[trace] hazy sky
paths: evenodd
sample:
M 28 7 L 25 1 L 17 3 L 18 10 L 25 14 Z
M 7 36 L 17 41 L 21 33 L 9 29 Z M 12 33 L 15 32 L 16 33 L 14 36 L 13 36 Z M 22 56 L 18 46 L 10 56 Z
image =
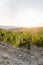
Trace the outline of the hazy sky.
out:
M 0 0 L 0 25 L 13 26 L 24 26 L 28 27 L 31 26 L 29 27 L 33 26 L 31 27 L 36 26 L 43 26 L 43 0 Z

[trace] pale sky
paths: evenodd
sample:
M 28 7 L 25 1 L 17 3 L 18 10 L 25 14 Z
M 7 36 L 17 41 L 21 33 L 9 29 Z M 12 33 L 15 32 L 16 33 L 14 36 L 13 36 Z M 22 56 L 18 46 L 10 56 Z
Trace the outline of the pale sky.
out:
M 26 27 L 34 27 L 41 26 L 42 28 L 43 24 L 43 0 L 0 0 L 0 25 L 9 26 L 18 26 L 23 27 L 21 26 Z

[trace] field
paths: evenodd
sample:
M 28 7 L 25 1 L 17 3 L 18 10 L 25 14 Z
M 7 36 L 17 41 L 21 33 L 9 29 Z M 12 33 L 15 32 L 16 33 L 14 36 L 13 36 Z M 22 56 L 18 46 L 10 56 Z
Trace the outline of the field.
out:
M 9 29 L 0 29 L 0 65 L 43 65 L 43 27 L 39 27 L 41 28 L 23 28 Z
M 43 47 L 43 27 L 39 27 L 41 28 L 22 28 L 10 29 L 5 30 L 7 29 L 0 29 L 0 41 L 4 43 L 12 45 L 11 46 L 11 47 L 15 46 L 19 47 L 23 47 L 29 49 L 30 49 L 31 44 L 32 45 L 35 45 L 39 47 L 39 46 Z

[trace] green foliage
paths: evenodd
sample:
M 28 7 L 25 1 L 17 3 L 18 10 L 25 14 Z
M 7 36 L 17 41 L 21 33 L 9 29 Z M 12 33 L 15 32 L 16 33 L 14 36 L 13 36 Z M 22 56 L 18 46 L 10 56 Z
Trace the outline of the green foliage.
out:
M 20 42 L 19 46 L 22 47 L 24 47 L 28 49 L 30 49 L 31 39 L 30 40 L 30 35 L 29 35 L 26 33 L 22 33 L 22 35 L 20 36 L 20 40 L 19 44 Z
M 17 32 L 12 31 L 8 31 L 0 29 L 0 41 L 7 42 L 9 45 L 10 43 L 12 47 L 13 45 L 16 46 L 20 47 L 24 47 L 28 49 L 30 49 L 31 44 L 33 44 L 39 46 L 43 46 L 43 35 L 42 31 L 41 31 L 37 33 L 27 32 L 25 32 L 21 31 L 23 32 L 15 31 Z
M 43 35 L 41 34 L 34 34 L 32 37 L 32 44 L 34 44 L 38 46 L 43 46 Z

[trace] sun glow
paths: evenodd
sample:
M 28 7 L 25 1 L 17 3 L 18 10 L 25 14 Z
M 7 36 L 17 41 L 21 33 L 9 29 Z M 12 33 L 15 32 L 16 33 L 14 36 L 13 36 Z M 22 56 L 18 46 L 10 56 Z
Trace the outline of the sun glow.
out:
M 1 23 L 0 24 L 5 26 L 18 26 L 18 27 L 39 27 L 39 26 L 43 26 L 43 13 L 37 12 L 36 10 L 27 10 L 28 9 L 19 12 L 18 14 L 14 14 L 14 13 L 12 14 L 12 13 L 9 13 L 8 15 L 4 15 L 4 17 L 0 18 Z M 8 16 L 9 15 L 9 16 Z M 6 16 L 6 17 L 5 17 Z
M 35 27 L 39 26 L 40 22 L 41 20 L 42 22 L 43 17 L 40 16 L 43 14 L 38 14 L 40 13 L 33 10 L 23 10 L 25 11 L 21 11 L 20 14 L 19 12 L 17 18 L 18 26 L 31 27 Z
M 28 0 L 7 0 L 3 1 L 5 0 L 0 0 L 0 25 L 5 26 L 11 26 L 24 27 L 43 27 L 43 1 L 35 0 L 36 1 Z

